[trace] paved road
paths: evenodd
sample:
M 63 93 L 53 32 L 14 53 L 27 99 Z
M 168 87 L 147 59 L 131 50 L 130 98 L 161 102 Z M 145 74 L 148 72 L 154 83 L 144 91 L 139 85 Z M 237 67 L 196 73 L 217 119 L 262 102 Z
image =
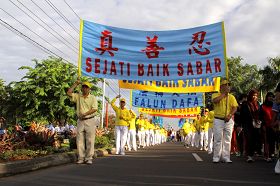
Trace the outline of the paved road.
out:
M 126 157 L 114 155 L 102 158 L 97 158 L 92 165 L 82 165 L 70 164 L 41 170 L 0 179 L 0 186 L 15 186 L 22 185 L 29 186 L 40 185 L 59 186 L 63 185 L 72 186 L 77 185 L 81 186 L 86 185 L 166 185 L 174 185 L 178 186 L 183 185 L 244 185 L 248 186 L 253 185 L 280 185 L 280 175 L 275 175 L 273 170 L 275 163 L 266 163 L 262 159 L 250 164 L 246 163 L 244 158 L 232 157 L 233 163 L 229 164 L 223 163 L 213 164 L 211 160 L 211 156 L 204 152 L 193 149 L 185 149 L 182 144 L 178 142 L 169 142 L 159 146 L 151 147 L 134 152 L 127 153 Z

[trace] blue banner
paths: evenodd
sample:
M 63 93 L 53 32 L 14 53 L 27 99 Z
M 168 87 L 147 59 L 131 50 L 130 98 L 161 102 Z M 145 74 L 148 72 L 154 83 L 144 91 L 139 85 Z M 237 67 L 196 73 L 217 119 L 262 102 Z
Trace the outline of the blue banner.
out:
M 187 93 L 185 94 L 173 93 L 153 92 L 134 90 L 132 92 L 132 106 L 137 107 L 145 108 L 166 109 L 174 109 L 187 108 L 198 107 L 203 106 L 203 93 Z
M 79 73 L 87 76 L 112 79 L 133 80 L 151 80 L 160 81 L 204 78 L 217 77 L 223 77 L 226 75 L 225 54 L 225 47 L 224 26 L 223 22 L 213 24 L 194 28 L 178 30 L 162 31 L 145 31 L 126 29 L 108 26 L 81 20 L 80 39 Z
M 181 118 L 178 123 L 178 127 L 181 128 L 182 128 L 186 120 L 185 118 Z
M 163 118 L 158 116 L 152 116 L 152 123 L 157 124 L 162 127 L 163 125 Z

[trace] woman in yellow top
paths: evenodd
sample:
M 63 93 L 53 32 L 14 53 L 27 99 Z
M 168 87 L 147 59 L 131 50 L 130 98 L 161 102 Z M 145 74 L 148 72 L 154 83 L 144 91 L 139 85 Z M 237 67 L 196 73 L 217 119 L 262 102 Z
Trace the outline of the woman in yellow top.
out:
M 202 118 L 201 119 L 201 114 L 197 114 L 197 117 L 195 121 L 194 119 L 193 126 L 195 127 L 194 142 L 195 147 L 198 148 L 200 144 L 200 134 Z
M 132 150 L 137 151 L 136 138 L 136 128 L 135 123 L 136 115 L 135 113 L 131 108 L 130 112 L 131 118 L 129 122 L 129 128 L 127 140 L 128 151 L 131 151 L 131 149 L 134 149 Z
M 150 129 L 150 123 L 147 117 L 145 117 L 145 138 L 146 146 L 150 146 L 151 145 L 150 142 L 150 132 L 149 127 Z
M 116 140 L 116 154 L 125 155 L 125 146 L 127 139 L 128 130 L 129 122 L 131 118 L 131 115 L 129 110 L 125 108 L 125 106 L 126 102 L 124 98 L 120 99 L 120 107 L 117 107 L 115 104 L 116 99 L 122 97 L 119 95 L 111 101 L 111 105 L 116 114 L 116 124 L 115 128 Z
M 192 131 L 190 130 L 192 130 L 189 122 L 188 121 L 187 119 L 182 128 L 184 135 L 184 146 L 187 148 L 189 148 L 191 141 Z
M 142 113 L 141 113 L 138 120 L 136 121 L 136 125 L 138 125 L 138 129 L 137 133 L 139 134 L 137 134 L 139 139 L 139 148 L 142 147 L 144 148 L 146 146 L 145 139 L 145 121 Z

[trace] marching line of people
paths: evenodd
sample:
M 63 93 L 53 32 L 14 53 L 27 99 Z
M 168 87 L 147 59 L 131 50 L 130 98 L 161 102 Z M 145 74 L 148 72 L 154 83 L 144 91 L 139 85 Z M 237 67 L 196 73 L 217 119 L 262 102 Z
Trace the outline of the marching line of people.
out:
M 235 98 L 230 92 L 230 84 L 226 79 L 221 82 L 220 92 L 212 94 L 213 109 L 211 106 L 210 111 L 206 108 L 202 117 L 199 113 L 196 118 L 191 122 L 187 120 L 181 129 L 184 135 L 184 144 L 187 148 L 194 147 L 207 151 L 210 155 L 213 151 L 213 163 L 223 162 L 232 163 L 230 156 L 233 152 L 238 156 L 247 156 L 247 162 L 251 163 L 255 161 L 254 156 L 262 157 L 266 161 L 271 163 L 275 156 L 277 162 L 275 168 L 275 173 L 280 174 L 280 162 L 278 157 L 279 155 L 280 109 L 280 82 L 278 85 L 275 92 L 275 96 L 271 91 L 267 93 L 264 103 L 260 104 L 258 101 L 259 94 L 257 90 L 253 89 L 249 91 L 248 95 L 241 95 L 238 104 Z
M 111 101 L 111 105 L 116 114 L 115 132 L 116 140 L 116 154 L 125 155 L 125 147 L 127 146 L 128 151 L 134 150 L 135 152 L 139 148 L 143 148 L 160 144 L 166 142 L 167 138 L 167 131 L 161 127 L 157 124 L 153 124 L 151 120 L 149 121 L 147 117 L 143 117 L 143 114 L 141 113 L 138 118 L 132 109 L 128 110 L 125 106 L 127 101 L 119 95 Z M 120 99 L 119 107 L 114 104 L 119 97 Z
M 210 155 L 213 151 L 213 126 L 214 116 L 214 112 L 212 109 L 209 113 L 209 109 L 205 109 L 203 117 L 199 114 L 198 113 L 197 118 L 192 121 L 190 120 L 186 120 L 186 121 L 183 125 L 181 130 L 183 131 L 184 146 L 187 148 L 191 147 L 195 147 L 199 149 L 200 150 L 208 151 Z
M 252 89 L 247 96 L 247 101 L 238 104 L 234 96 L 230 92 L 230 83 L 226 80 L 222 80 L 220 84 L 220 92 L 212 94 L 213 108 L 205 109 L 202 117 L 199 113 L 196 119 L 190 124 L 188 120 L 182 127 L 186 147 L 192 146 L 206 151 L 210 154 L 213 153 L 213 163 L 223 162 L 232 163 L 230 156 L 232 147 L 236 148 L 245 152 L 248 157 L 247 162 L 254 162 L 254 152 L 261 153 L 262 145 L 264 143 L 264 155 L 267 161 L 270 162 L 273 154 L 277 154 L 274 148 L 278 146 L 278 152 L 279 150 L 280 102 L 280 82 L 275 90 L 275 101 L 273 101 L 274 93 L 269 93 L 266 97 L 265 103 L 261 106 L 258 102 L 258 92 Z M 116 154 L 125 155 L 125 146 L 130 150 L 137 151 L 137 148 L 143 148 L 163 143 L 167 141 L 168 131 L 156 124 L 154 124 L 141 114 L 137 117 L 133 110 L 125 108 L 126 100 L 119 95 L 111 101 L 112 107 L 116 113 L 115 135 L 116 147 Z M 78 120 L 77 131 L 78 164 L 84 163 L 91 164 L 94 151 L 95 130 L 97 123 L 96 110 L 97 112 L 97 102 L 96 97 L 90 94 L 91 83 L 87 82 L 82 83 L 79 79 L 69 88 L 67 93 L 72 101 L 76 103 Z M 81 84 L 82 94 L 73 93 L 74 89 Z M 279 158 L 275 167 L 275 173 L 280 173 L 280 163 Z M 235 147 L 233 142 L 236 137 L 240 143 Z M 119 97 L 120 99 L 119 107 L 114 104 Z M 242 143 L 241 137 L 245 138 Z

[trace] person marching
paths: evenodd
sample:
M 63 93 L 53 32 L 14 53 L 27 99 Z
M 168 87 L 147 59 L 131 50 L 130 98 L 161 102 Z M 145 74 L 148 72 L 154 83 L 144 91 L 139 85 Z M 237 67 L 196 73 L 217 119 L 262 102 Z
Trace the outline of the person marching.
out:
M 96 127 L 97 123 L 96 112 L 98 110 L 98 106 L 96 97 L 90 94 L 91 87 L 92 87 L 91 83 L 87 82 L 83 82 L 82 85 L 82 94 L 74 93 L 73 92 L 76 87 L 81 83 L 79 79 L 68 89 L 67 94 L 71 97 L 71 101 L 76 103 L 76 112 L 78 117 L 77 126 L 77 137 L 76 139 L 78 155 L 78 159 L 77 164 L 81 164 L 85 162 L 88 164 L 92 164 L 92 160 L 94 153 L 94 147 Z
M 111 105 L 116 114 L 116 124 L 115 128 L 116 140 L 116 154 L 125 155 L 125 146 L 127 139 L 129 122 L 131 119 L 131 115 L 129 110 L 125 108 L 125 106 L 126 102 L 124 98 L 121 98 L 120 101 L 120 107 L 118 107 L 115 105 L 116 99 L 120 98 L 122 96 L 120 95 L 117 96 L 111 101 Z
M 136 115 L 132 109 L 128 111 L 130 111 L 131 118 L 129 122 L 129 129 L 128 133 L 127 142 L 128 149 L 130 152 L 132 148 L 135 151 L 137 151 L 136 138 L 136 128 L 135 123 Z
M 213 150 L 213 130 L 214 114 L 213 107 L 211 104 L 210 108 L 210 112 L 209 112 L 206 120 L 209 122 L 208 127 L 208 154 L 211 154 Z
M 197 117 L 193 124 L 195 128 L 194 144 L 196 148 L 199 148 L 200 146 L 200 150 L 203 150 L 203 146 L 200 141 L 201 137 L 200 139 L 201 133 L 201 125 L 202 125 L 201 123 L 203 122 L 201 116 L 201 114 L 197 114 Z
M 209 109 L 206 108 L 204 111 L 204 115 L 201 120 L 203 120 L 200 123 L 200 143 L 201 149 L 199 150 L 203 150 L 207 151 L 208 139 L 208 129 L 209 125 L 208 118 Z
M 141 113 L 138 120 L 136 121 L 136 125 L 138 125 L 138 134 L 139 144 L 139 148 L 142 147 L 143 149 L 146 145 L 145 140 L 145 121 L 142 113 Z
M 230 158 L 230 149 L 232 133 L 233 128 L 234 124 L 232 117 L 236 111 L 238 106 L 238 104 L 235 98 L 231 93 L 230 95 L 230 86 L 229 82 L 225 79 L 221 81 L 220 87 L 220 91 L 219 93 L 215 93 L 212 95 L 212 99 L 214 106 L 214 118 L 215 116 L 214 123 L 214 144 L 213 163 L 218 163 L 220 160 L 227 163 L 232 163 L 231 159 Z

